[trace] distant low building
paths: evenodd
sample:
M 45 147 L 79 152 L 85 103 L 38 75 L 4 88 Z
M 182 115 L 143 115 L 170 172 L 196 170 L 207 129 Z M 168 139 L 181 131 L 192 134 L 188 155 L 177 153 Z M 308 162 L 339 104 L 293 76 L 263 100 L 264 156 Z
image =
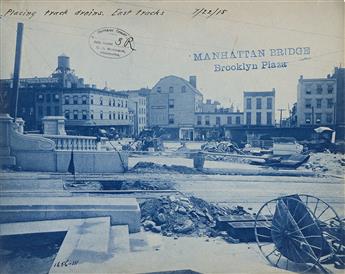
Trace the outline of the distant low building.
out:
M 238 128 L 243 127 L 244 119 L 243 112 L 235 112 L 224 110 L 223 111 L 209 112 L 201 112 L 195 114 L 195 139 L 202 140 L 206 140 L 214 138 L 230 138 L 231 135 L 230 132 L 232 128 Z
M 205 103 L 202 104 L 202 112 L 216 112 L 218 108 L 219 108 L 221 104 L 217 101 L 213 101 L 209 99 L 207 99 Z
M 244 91 L 243 95 L 244 97 L 244 124 L 247 126 L 275 126 L 275 90 L 273 87 L 272 91 Z
M 304 126 L 319 126 L 323 125 L 330 126 L 335 126 L 335 109 L 337 86 L 336 79 L 326 78 L 306 79 L 301 76 L 298 82 L 297 95 L 297 127 Z

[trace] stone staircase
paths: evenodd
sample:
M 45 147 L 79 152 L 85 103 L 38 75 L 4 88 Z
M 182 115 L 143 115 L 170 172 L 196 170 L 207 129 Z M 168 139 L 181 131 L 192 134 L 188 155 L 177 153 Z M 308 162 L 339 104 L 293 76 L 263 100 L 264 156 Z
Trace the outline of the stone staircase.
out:
M 51 266 L 49 273 L 84 273 L 88 272 L 99 273 L 100 269 L 112 274 L 104 268 L 103 264 L 132 252 L 141 251 L 148 247 L 144 236 L 140 229 L 140 208 L 135 198 L 124 198 L 86 195 L 80 196 L 74 196 L 63 188 L 63 180 L 47 174 L 31 173 L 5 173 L 0 178 L 0 236 L 31 234 L 65 232 L 65 237 Z
M 1 236 L 5 236 L 32 233 L 62 232 L 66 230 L 66 234 L 57 254 L 51 266 L 49 273 L 84 273 L 85 267 L 89 266 L 93 268 L 120 254 L 122 255 L 130 252 L 129 230 L 127 225 L 121 225 L 111 226 L 110 217 L 99 217 L 97 218 L 75 219 L 69 219 L 46 221 L 24 222 L 0 224 Z

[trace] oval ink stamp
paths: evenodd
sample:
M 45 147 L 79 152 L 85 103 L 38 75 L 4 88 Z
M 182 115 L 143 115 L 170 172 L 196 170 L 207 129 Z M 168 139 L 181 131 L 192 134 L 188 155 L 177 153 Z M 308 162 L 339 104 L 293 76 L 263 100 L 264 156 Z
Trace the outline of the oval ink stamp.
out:
M 103 27 L 91 33 L 89 37 L 89 44 L 91 49 L 98 55 L 107 58 L 116 59 L 121 58 L 127 56 L 132 53 L 135 49 L 134 42 L 134 38 L 130 34 L 123 30 L 118 28 L 112 27 Z

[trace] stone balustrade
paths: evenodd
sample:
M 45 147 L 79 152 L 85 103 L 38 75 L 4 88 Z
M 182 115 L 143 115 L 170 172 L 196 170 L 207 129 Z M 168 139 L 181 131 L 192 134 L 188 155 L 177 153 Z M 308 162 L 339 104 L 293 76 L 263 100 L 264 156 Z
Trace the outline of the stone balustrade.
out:
M 61 135 L 43 135 L 43 137 L 44 137 L 51 140 L 55 142 L 56 147 L 54 148 L 57 150 L 74 150 L 91 151 L 100 150 L 102 146 L 103 143 L 105 142 L 106 138 L 101 138 L 101 141 L 99 145 L 97 142 L 97 137 L 83 136 Z

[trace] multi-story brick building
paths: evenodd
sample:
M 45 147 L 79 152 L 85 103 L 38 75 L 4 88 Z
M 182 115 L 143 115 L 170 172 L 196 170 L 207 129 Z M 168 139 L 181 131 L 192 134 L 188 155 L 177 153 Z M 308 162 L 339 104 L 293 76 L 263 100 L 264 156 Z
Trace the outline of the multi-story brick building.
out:
M 124 93 L 121 93 L 110 90 L 98 89 L 94 87 L 83 87 L 85 88 L 73 89 L 66 89 L 63 93 L 62 107 L 64 115 L 66 119 L 66 128 L 78 130 L 86 133 L 92 131 L 96 128 L 102 128 L 104 129 L 112 127 L 116 129 L 119 133 L 126 134 L 130 134 L 130 123 L 128 107 L 128 95 Z
M 133 113 L 133 128 L 132 133 L 136 136 L 140 134 L 147 126 L 148 125 L 147 120 L 148 115 L 147 114 L 147 96 L 143 89 L 139 90 L 132 90 L 125 92 L 128 96 L 128 103 L 129 111 Z
M 337 83 L 336 88 L 336 98 L 335 113 L 336 133 L 336 138 L 340 140 L 344 140 L 345 138 L 345 68 L 341 68 L 336 67 L 333 74 L 331 78 L 335 79 Z
M 18 116 L 24 119 L 26 125 L 25 130 L 40 130 L 42 125 L 42 118 L 45 116 L 59 116 L 64 115 L 66 118 L 66 128 L 80 131 L 83 133 L 91 133 L 100 128 L 106 128 L 115 127 L 120 133 L 129 134 L 131 124 L 129 120 L 128 103 L 128 94 L 105 89 L 97 89 L 95 85 L 85 85 L 83 78 L 78 78 L 74 72 L 70 67 L 69 57 L 61 54 L 58 58 L 58 64 L 57 68 L 50 77 L 40 77 L 20 79 L 18 107 Z M 8 96 L 8 92 L 12 92 L 12 80 L 8 80 L 1 80 L 0 98 L 4 101 L 1 111 L 6 112 L 10 112 L 6 108 Z
M 173 136 L 182 139 L 193 139 L 194 132 L 195 114 L 202 111 L 203 96 L 196 86 L 196 77 L 191 75 L 189 81 L 176 76 L 168 76 L 160 79 L 158 82 L 152 89 L 149 95 L 149 127 L 159 127 L 164 128 Z
M 335 113 L 336 91 L 337 90 L 336 79 L 329 78 L 305 79 L 301 76 L 298 82 L 297 95 L 297 126 L 309 126 L 322 125 L 333 126 L 335 123 Z
M 244 124 L 248 126 L 275 126 L 275 90 L 273 87 L 272 91 L 244 91 Z

